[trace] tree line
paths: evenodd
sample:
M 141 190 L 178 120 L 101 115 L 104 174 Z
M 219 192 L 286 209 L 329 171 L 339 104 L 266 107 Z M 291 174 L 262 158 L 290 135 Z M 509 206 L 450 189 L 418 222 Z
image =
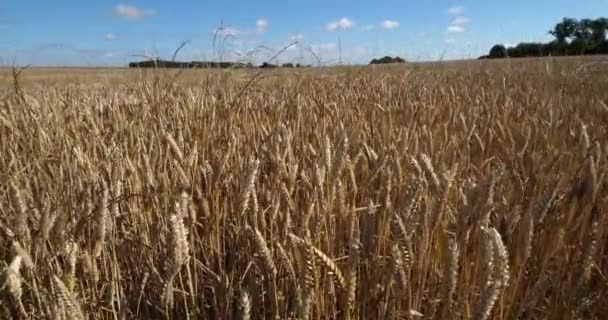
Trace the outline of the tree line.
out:
M 129 63 L 129 68 L 252 68 L 255 67 L 251 64 L 229 62 L 219 62 L 197 61 L 185 62 L 175 61 L 156 59 L 149 60 Z
M 404 59 L 398 56 L 394 57 L 395 58 L 388 56 L 384 56 L 384 57 L 376 59 L 372 59 L 370 62 L 370 64 L 386 64 L 405 63 L 406 61 Z
M 188 69 L 192 68 L 199 69 L 244 69 L 255 68 L 257 67 L 251 63 L 231 62 L 195 61 L 185 62 L 169 60 L 154 59 L 150 60 L 129 63 L 129 68 L 169 68 Z M 299 68 L 310 67 L 310 65 L 306 65 L 287 63 L 281 65 L 277 65 L 265 62 L 256 68 L 275 68 L 279 67 L 288 68 Z
M 553 56 L 581 55 L 602 54 L 608 54 L 608 42 L 606 39 L 606 33 L 608 29 L 608 18 L 601 18 L 593 19 L 583 19 L 579 20 L 571 18 L 565 18 L 547 32 L 556 38 L 552 41 L 547 43 L 540 43 L 536 42 L 528 43 L 519 43 L 517 46 L 508 48 L 501 44 L 494 45 L 490 50 L 488 55 L 481 56 L 480 59 L 491 58 Z

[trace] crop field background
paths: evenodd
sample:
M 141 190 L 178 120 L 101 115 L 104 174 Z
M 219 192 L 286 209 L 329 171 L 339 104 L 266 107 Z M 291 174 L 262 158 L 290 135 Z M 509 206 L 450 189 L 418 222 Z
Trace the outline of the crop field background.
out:
M 288 70 L 176 71 L 109 69 L 25 69 L 14 82 L 11 69 L 0 70 L 0 319 L 603 319 L 608 313 L 608 196 L 608 65 L 599 58 L 560 58 L 418 64 L 390 67 L 347 67 Z

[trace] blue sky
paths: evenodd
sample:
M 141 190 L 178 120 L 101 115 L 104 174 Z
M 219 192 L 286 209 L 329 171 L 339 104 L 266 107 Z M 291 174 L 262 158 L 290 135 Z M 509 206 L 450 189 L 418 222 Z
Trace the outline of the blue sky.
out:
M 50 1 L 18 0 L 0 1 L 0 64 L 66 65 L 124 65 L 128 61 L 139 59 L 135 55 L 153 55 L 168 59 L 176 47 L 184 40 L 192 41 L 180 52 L 178 59 L 184 60 L 221 58 L 225 60 L 245 59 L 247 52 L 263 46 L 252 58 L 254 62 L 265 61 L 275 51 L 294 41 L 299 42 L 278 56 L 278 60 L 308 63 L 316 62 L 315 53 L 325 65 L 338 62 L 341 54 L 343 61 L 349 63 L 365 63 L 372 58 L 387 55 L 399 55 L 411 60 L 457 59 L 475 57 L 485 53 L 495 43 L 511 44 L 521 41 L 548 41 L 547 31 L 564 16 L 578 18 L 608 16 L 608 0 L 512 0 L 498 1 L 476 0 L 387 0 L 365 1 L 343 0 L 279 0 L 259 1 L 231 0 L 210 2 L 196 1 L 125 0 L 121 1 L 99 0 L 58 0 Z M 227 39 L 213 46 L 214 31 L 223 24 L 224 28 L 219 33 Z

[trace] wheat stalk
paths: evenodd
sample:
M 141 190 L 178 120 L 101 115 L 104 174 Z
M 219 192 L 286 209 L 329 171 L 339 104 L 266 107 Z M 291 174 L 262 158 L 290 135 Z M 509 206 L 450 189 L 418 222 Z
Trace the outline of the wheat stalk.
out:
M 59 309 L 63 311 L 63 315 L 66 319 L 77 320 L 84 320 L 85 318 L 79 305 L 74 298 L 72 293 L 63 282 L 61 279 L 56 276 L 53 276 L 53 282 L 55 286 L 55 298 Z
M 269 274 L 270 278 L 275 278 L 278 272 L 271 253 L 266 241 L 258 229 L 252 229 L 251 227 L 247 227 L 252 236 L 257 249 L 261 256 L 267 273 Z
M 495 303 L 502 291 L 508 286 L 509 276 L 508 254 L 505 248 L 500 235 L 497 230 L 493 228 L 488 229 L 482 228 L 485 240 L 484 247 L 487 271 L 485 287 L 482 296 L 481 301 L 475 313 L 474 319 L 485 320 L 489 318 Z M 488 255 L 492 255 L 491 259 Z
M 251 317 L 251 301 L 250 297 L 248 293 L 244 291 L 241 296 L 240 304 L 241 312 L 241 320 L 249 320 Z
M 458 244 L 452 239 L 450 239 L 448 245 L 445 264 L 443 274 L 444 279 L 443 282 L 443 295 L 442 299 L 443 309 L 441 313 L 443 319 L 454 318 L 452 314 L 453 304 L 453 296 L 456 289 L 458 278 L 459 252 Z
M 249 173 L 248 172 L 243 189 L 241 190 L 239 206 L 239 212 L 242 217 L 247 209 L 248 204 L 250 199 L 251 193 L 254 192 L 255 186 L 255 181 L 258 173 L 259 165 L 259 160 L 255 160 L 250 163 Z
M 93 256 L 98 257 L 101 255 L 105 240 L 108 227 L 109 214 L 108 210 L 109 196 L 109 190 L 105 181 L 101 179 L 102 189 L 102 197 L 97 212 L 95 216 L 95 223 L 96 238 L 93 251 Z

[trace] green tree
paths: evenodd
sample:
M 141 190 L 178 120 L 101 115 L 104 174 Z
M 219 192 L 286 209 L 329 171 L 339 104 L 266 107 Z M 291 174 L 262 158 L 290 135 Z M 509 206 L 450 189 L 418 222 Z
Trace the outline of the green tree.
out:
M 606 41 L 606 31 L 608 28 L 608 19 L 606 18 L 599 18 L 594 20 L 590 23 L 590 26 L 592 34 L 591 37 L 594 42 L 599 45 Z
M 555 40 L 547 43 L 520 43 L 515 47 L 506 48 L 506 56 L 515 58 L 519 57 L 540 56 L 554 55 L 559 56 L 563 55 L 608 54 L 608 18 L 602 17 L 595 19 L 583 19 L 579 20 L 565 17 L 550 30 L 549 34 L 555 36 Z M 491 49 L 489 54 L 482 58 L 491 58 L 502 57 L 505 49 L 498 44 Z
M 574 34 L 577 29 L 578 23 L 576 19 L 568 18 L 563 18 L 563 20 L 555 25 L 554 29 L 550 30 L 548 34 L 555 36 L 558 42 L 563 43 L 569 38 L 572 38 Z
M 583 19 L 578 22 L 574 32 L 574 35 L 575 39 L 582 40 L 591 40 L 592 34 L 592 30 L 593 20 L 589 19 Z
M 507 57 L 507 50 L 504 45 L 500 44 L 497 44 L 492 47 L 489 53 L 489 57 L 492 58 L 503 58 Z
M 583 19 L 579 21 L 577 28 L 574 34 L 575 38 L 570 45 L 572 50 L 579 54 L 590 53 L 599 53 L 606 40 L 606 29 L 608 26 L 608 22 L 606 18 L 599 18 L 594 20 L 590 19 Z
M 589 46 L 589 41 L 583 38 L 574 38 L 568 46 L 568 51 L 570 55 L 583 55 L 587 53 L 588 53 L 590 45 Z
M 558 56 L 566 55 L 568 51 L 568 43 L 564 42 L 560 42 L 556 40 L 554 40 L 544 45 L 544 47 L 545 47 L 543 51 L 547 53 L 547 55 Z

